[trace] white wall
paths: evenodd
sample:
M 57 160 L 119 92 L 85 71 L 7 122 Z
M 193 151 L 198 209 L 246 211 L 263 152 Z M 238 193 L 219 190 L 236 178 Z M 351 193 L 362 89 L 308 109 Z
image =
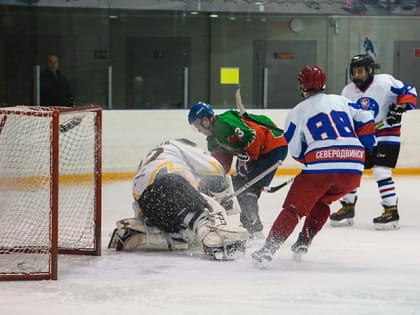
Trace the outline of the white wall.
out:
M 156 145 L 165 140 L 175 138 L 187 138 L 197 143 L 202 148 L 207 149 L 204 136 L 194 131 L 187 122 L 187 110 L 118 110 L 116 111 L 103 111 L 103 173 L 119 173 L 134 172 L 141 157 L 146 154 Z M 420 169 L 420 140 L 419 133 L 420 110 L 414 110 L 403 115 L 402 145 L 398 168 L 409 168 Z M 253 113 L 263 113 L 271 117 L 281 128 L 288 110 L 252 110 Z M 293 160 L 289 156 L 284 163 L 283 169 L 294 169 L 299 168 L 299 164 Z

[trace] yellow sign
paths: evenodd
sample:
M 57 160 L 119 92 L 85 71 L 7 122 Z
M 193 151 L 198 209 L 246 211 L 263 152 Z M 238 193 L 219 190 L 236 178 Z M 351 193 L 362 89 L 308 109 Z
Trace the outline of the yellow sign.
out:
M 239 68 L 235 67 L 222 67 L 220 71 L 220 83 L 223 84 L 239 84 Z

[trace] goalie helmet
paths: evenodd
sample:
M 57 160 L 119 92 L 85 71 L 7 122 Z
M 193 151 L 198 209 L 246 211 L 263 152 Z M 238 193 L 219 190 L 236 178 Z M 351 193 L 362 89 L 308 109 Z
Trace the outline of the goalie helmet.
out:
M 190 125 L 194 123 L 195 121 L 204 117 L 210 117 L 214 116 L 214 111 L 210 104 L 204 102 L 198 101 L 200 102 L 195 103 L 191 108 L 188 115 L 188 121 Z
M 324 70 L 320 66 L 316 65 L 308 65 L 303 68 L 300 72 L 298 78 L 300 84 L 300 88 L 302 92 L 312 91 L 316 90 L 321 91 L 325 89 L 326 85 L 326 76 Z

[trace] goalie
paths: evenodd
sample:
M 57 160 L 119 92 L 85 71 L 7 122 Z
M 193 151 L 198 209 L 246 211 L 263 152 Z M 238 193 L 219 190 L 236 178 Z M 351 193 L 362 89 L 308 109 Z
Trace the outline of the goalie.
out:
M 172 250 L 181 250 L 199 246 L 211 260 L 227 260 L 234 259 L 238 253 L 244 253 L 248 234 L 245 228 L 229 225 L 226 210 L 217 200 L 225 199 L 233 193 L 230 177 L 225 175 L 223 168 L 215 159 L 201 150 L 192 142 L 185 139 L 179 140 L 169 140 L 157 146 L 140 162 L 137 173 L 133 181 L 133 202 L 134 218 L 119 220 L 107 248 L 114 248 L 118 250 L 139 250 L 143 249 Z M 239 206 L 235 198 L 230 198 L 230 202 L 224 203 L 231 213 L 239 212 Z

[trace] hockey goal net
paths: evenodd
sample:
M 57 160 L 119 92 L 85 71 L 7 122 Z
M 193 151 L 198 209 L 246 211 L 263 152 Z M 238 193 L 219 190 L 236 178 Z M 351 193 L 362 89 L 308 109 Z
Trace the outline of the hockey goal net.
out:
M 101 108 L 93 106 L 75 108 L 51 107 L 15 106 L 17 107 L 0 108 L 0 280 L 8 280 L 57 279 L 57 254 L 81 254 L 100 255 L 101 211 Z

